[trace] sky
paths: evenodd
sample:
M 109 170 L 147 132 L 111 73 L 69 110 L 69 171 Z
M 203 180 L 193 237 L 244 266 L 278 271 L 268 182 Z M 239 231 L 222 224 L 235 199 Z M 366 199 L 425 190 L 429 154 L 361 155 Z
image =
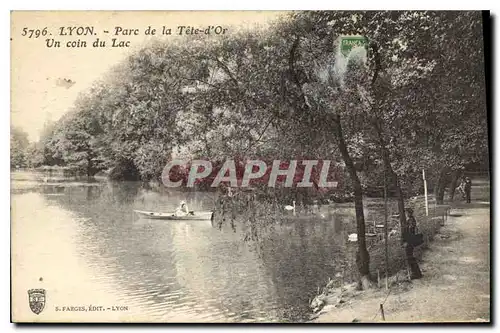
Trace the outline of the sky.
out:
M 145 11 L 141 12 L 127 11 L 118 12 L 104 11 L 89 11 L 75 12 L 53 11 L 14 11 L 11 15 L 11 126 L 19 127 L 28 133 L 30 141 L 37 141 L 46 121 L 56 121 L 71 108 L 78 95 L 88 89 L 93 82 L 101 78 L 114 65 L 122 61 L 132 52 L 156 38 L 169 39 L 175 36 L 145 36 L 144 31 L 150 26 L 159 33 L 163 26 L 170 27 L 174 33 L 175 28 L 180 25 L 204 28 L 209 25 L 227 27 L 230 34 L 237 27 L 250 28 L 256 25 L 262 26 L 285 13 L 273 11 Z M 75 35 L 76 31 L 72 27 L 93 27 L 95 35 Z M 110 47 L 112 38 L 130 41 L 130 47 Z M 95 48 L 91 46 L 96 37 L 107 42 L 107 48 Z M 87 41 L 87 47 L 66 47 L 67 42 Z M 53 39 L 61 42 L 61 47 L 47 47 L 46 39 Z M 134 29 L 139 29 L 139 35 L 122 35 Z M 122 29 L 120 35 L 114 35 L 117 26 Z M 66 35 L 62 36 L 60 32 L 61 26 Z M 71 29 L 74 35 L 68 36 Z M 40 36 L 36 38 L 38 28 Z M 43 36 L 44 27 L 47 33 Z

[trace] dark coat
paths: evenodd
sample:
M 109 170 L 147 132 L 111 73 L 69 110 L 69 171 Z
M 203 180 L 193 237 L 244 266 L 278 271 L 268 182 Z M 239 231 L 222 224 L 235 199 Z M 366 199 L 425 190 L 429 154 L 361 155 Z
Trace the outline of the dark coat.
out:
M 472 185 L 470 180 L 467 180 L 465 183 L 465 184 L 464 188 L 466 192 L 470 192 L 471 190 L 471 185 Z
M 403 238 L 405 242 L 409 242 L 409 240 L 412 236 L 416 234 L 416 221 L 413 215 L 407 219 L 407 225 L 406 229 L 403 234 Z

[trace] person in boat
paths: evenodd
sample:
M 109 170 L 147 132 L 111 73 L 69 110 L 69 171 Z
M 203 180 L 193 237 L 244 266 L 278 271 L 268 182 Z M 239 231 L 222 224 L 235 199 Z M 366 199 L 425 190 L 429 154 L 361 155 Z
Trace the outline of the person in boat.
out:
M 175 212 L 175 215 L 178 216 L 187 216 L 189 213 L 188 207 L 185 201 L 181 201 L 179 206 L 177 208 Z
M 414 256 L 414 248 L 416 244 L 415 240 L 417 233 L 417 225 L 416 220 L 413 213 L 414 213 L 412 208 L 406 208 L 407 216 L 407 221 L 405 231 L 403 235 L 404 244 L 407 260 L 410 267 L 411 275 L 411 279 L 418 279 L 422 278 L 422 273 L 420 269 L 416 259 Z

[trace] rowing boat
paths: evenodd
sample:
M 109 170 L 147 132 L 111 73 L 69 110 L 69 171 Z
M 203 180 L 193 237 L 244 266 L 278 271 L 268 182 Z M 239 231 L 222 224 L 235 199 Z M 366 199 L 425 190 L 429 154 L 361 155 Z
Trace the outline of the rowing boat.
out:
M 209 211 L 191 212 L 186 215 L 176 215 L 175 213 L 143 211 L 139 210 L 134 210 L 139 216 L 150 219 L 172 220 L 173 221 L 196 220 L 210 220 L 213 213 Z

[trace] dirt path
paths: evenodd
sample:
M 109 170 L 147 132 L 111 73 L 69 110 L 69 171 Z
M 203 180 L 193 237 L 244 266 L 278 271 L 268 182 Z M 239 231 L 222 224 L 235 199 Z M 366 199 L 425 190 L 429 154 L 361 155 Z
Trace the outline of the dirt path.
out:
M 454 208 L 451 212 L 453 216 L 449 217 L 447 222 L 423 256 L 421 267 L 424 275 L 424 279 L 404 283 L 392 288 L 388 296 L 385 288 L 363 292 L 341 304 L 339 308 L 328 305 L 314 322 L 350 322 L 354 320 L 364 322 L 382 320 L 379 309 L 382 302 L 386 321 L 408 322 L 451 321 L 490 321 L 490 212 L 488 203 L 477 202 L 466 208 Z

